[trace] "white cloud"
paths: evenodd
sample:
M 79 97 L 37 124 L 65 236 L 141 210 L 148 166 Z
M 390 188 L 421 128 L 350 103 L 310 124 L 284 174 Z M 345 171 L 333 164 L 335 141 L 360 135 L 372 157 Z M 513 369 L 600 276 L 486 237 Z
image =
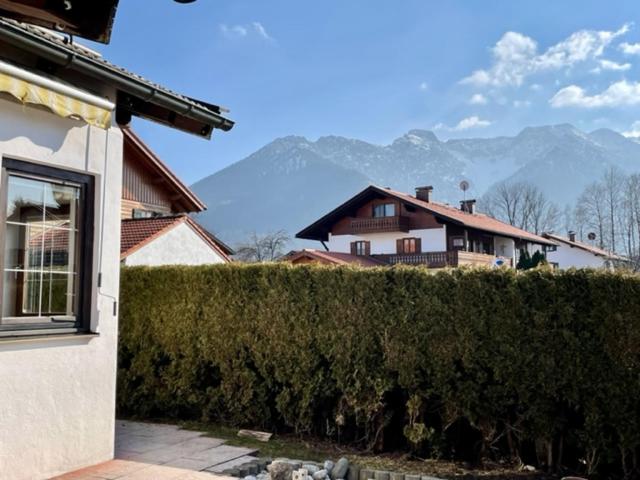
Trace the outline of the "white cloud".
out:
M 625 71 L 630 69 L 632 65 L 629 63 L 625 63 L 621 64 L 614 61 L 604 59 L 599 61 L 599 66 L 591 70 L 591 72 L 596 74 L 601 73 L 602 70 L 615 71 Z
M 516 108 L 525 108 L 531 106 L 531 102 L 527 100 L 514 100 L 513 105 Z
M 474 105 L 485 105 L 489 102 L 488 101 L 487 97 L 483 95 L 478 93 L 478 94 L 471 95 L 473 96 L 469 99 L 469 104 Z
M 626 137 L 633 138 L 640 138 L 640 121 L 634 121 L 629 130 L 621 133 Z
M 626 42 L 622 42 L 618 47 L 622 52 L 628 55 L 640 55 L 640 43 L 631 44 Z
M 487 120 L 483 120 L 476 116 L 471 116 L 461 120 L 453 129 L 455 131 L 461 131 L 476 128 L 482 128 L 490 126 L 491 122 Z
M 554 108 L 567 107 L 594 108 L 605 107 L 613 107 L 628 106 L 640 104 L 640 82 L 630 82 L 623 80 L 612 84 L 606 89 L 600 93 L 592 95 L 588 95 L 584 89 L 576 85 L 571 85 L 561 89 L 550 99 L 550 103 Z
M 490 126 L 492 122 L 485 120 L 480 119 L 478 116 L 471 116 L 461 120 L 456 126 L 450 127 L 442 123 L 438 123 L 433 127 L 435 130 L 462 131 L 477 128 L 482 128 Z
M 601 56 L 607 46 L 616 38 L 628 32 L 630 25 L 625 25 L 616 31 L 605 31 L 581 30 L 573 33 L 566 39 L 552 46 L 542 53 L 538 53 L 538 47 L 536 41 L 518 32 L 506 32 L 492 49 L 493 63 L 489 69 L 477 70 L 467 77 L 461 80 L 461 83 L 470 84 L 478 86 L 520 86 L 526 77 L 539 72 L 557 70 L 568 68 L 578 63 L 594 59 Z
M 264 26 L 259 22 L 252 22 L 252 26 L 253 26 L 255 32 L 261 37 L 267 40 L 273 40 L 272 38 L 267 32 Z
M 539 84 L 535 83 L 531 85 L 530 84 L 530 89 L 534 91 L 538 91 L 541 90 L 542 86 Z
M 423 91 L 424 91 L 428 90 L 429 86 L 427 82 L 421 82 L 419 86 L 419 89 Z
M 268 33 L 263 25 L 259 22 L 253 22 L 249 24 L 244 24 L 232 25 L 220 24 L 219 28 L 222 35 L 228 38 L 242 38 L 247 37 L 250 35 L 255 35 L 265 40 L 273 41 L 273 38 Z
M 241 25 L 237 25 L 229 26 L 225 24 L 221 24 L 220 29 L 221 33 L 226 37 L 231 38 L 235 38 L 244 37 L 247 35 L 248 31 L 246 27 Z

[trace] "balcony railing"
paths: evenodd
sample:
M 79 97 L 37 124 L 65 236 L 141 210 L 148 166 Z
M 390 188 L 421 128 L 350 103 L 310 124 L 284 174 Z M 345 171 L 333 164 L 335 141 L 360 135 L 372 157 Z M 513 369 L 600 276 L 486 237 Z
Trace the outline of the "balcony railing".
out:
M 405 216 L 391 216 L 389 217 L 378 217 L 356 218 L 351 218 L 350 229 L 350 234 L 356 234 L 397 231 L 409 232 L 409 218 Z
M 398 254 L 376 255 L 374 256 L 392 265 L 400 264 L 417 265 L 422 265 L 433 268 L 456 267 L 466 265 L 479 265 L 492 266 L 498 258 L 502 258 L 507 266 L 511 266 L 511 260 L 486 254 L 462 251 L 445 251 L 441 252 L 428 252 L 417 254 Z

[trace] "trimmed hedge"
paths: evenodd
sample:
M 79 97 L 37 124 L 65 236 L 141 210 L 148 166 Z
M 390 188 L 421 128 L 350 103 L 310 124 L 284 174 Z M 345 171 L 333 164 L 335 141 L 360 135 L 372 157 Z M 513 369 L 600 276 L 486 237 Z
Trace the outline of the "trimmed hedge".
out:
M 627 274 L 577 270 L 562 272 L 538 270 L 517 273 L 509 269 L 432 271 L 409 267 L 365 269 L 267 264 L 194 267 L 126 268 L 122 270 L 118 407 L 121 414 L 223 422 L 233 425 L 311 433 L 380 450 L 407 448 L 420 454 L 479 460 L 489 457 L 508 457 L 554 469 L 562 465 L 590 474 L 595 472 L 637 476 L 640 447 L 640 277 Z

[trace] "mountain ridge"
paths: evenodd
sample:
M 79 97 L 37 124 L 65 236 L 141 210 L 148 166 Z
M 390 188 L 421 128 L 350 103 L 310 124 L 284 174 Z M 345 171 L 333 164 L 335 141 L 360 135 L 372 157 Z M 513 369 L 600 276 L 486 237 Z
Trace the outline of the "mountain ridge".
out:
M 336 135 L 323 136 L 314 141 L 295 135 L 277 138 L 247 157 L 195 183 L 191 188 L 208 206 L 208 210 L 198 215 L 199 221 L 229 243 L 239 243 L 253 232 L 262 233 L 285 229 L 291 236 L 369 184 L 376 184 L 411 193 L 416 185 L 431 184 L 435 187 L 434 197 L 438 200 L 455 204 L 462 198 L 458 186 L 463 179 L 471 182 L 472 187 L 466 196 L 480 196 L 495 183 L 505 180 L 527 181 L 536 185 L 553 201 L 561 207 L 574 202 L 584 187 L 601 176 L 607 167 L 614 166 L 627 172 L 640 170 L 640 143 L 609 129 L 598 129 L 588 133 L 566 124 L 527 127 L 512 137 L 448 139 L 442 142 L 431 130 L 413 129 L 386 145 L 378 145 L 360 140 Z

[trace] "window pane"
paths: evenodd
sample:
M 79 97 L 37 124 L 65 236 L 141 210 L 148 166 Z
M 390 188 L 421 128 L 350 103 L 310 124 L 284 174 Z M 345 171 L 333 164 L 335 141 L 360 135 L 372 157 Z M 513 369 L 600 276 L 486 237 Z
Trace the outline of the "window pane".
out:
M 44 195 L 45 211 L 46 213 L 45 218 L 49 226 L 56 227 L 73 228 L 77 227 L 73 223 L 75 219 L 75 212 L 77 211 L 79 198 L 79 191 L 76 187 L 54 184 L 49 184 L 45 186 Z
M 80 187 L 35 178 L 31 179 L 10 175 L 8 180 L 7 203 L 7 223 L 5 227 L 5 237 L 2 316 L 1 325 L 46 324 L 72 326 L 76 318 L 78 290 L 78 223 Z
M 395 204 L 386 204 L 385 207 L 385 216 L 395 216 Z
M 43 206 L 44 186 L 43 182 L 35 180 L 12 176 L 10 176 L 8 182 L 7 221 L 14 222 L 23 222 L 36 219 L 42 220 L 43 214 Z

